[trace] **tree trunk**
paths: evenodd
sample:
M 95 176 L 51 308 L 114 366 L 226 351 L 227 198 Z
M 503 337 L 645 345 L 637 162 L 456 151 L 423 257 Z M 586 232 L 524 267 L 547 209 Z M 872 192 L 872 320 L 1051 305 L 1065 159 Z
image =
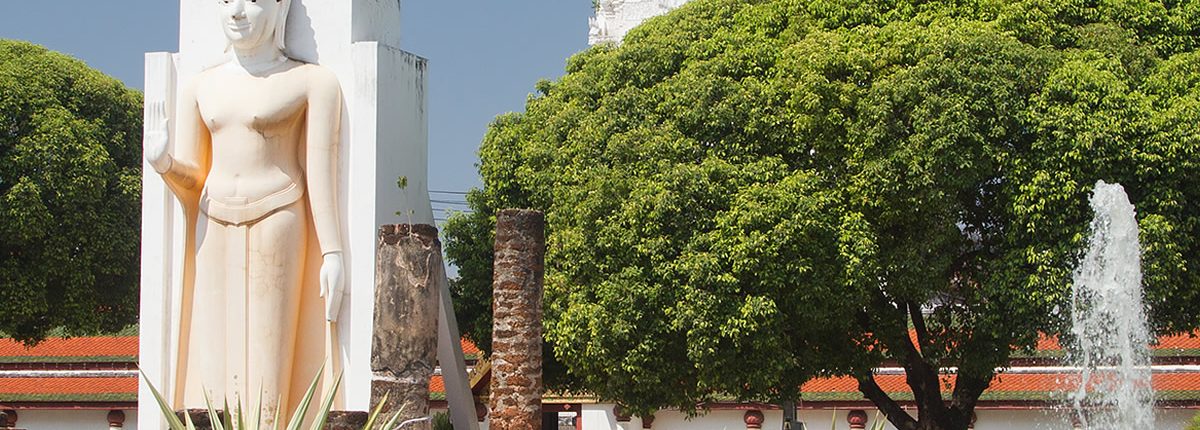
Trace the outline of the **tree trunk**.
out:
M 877 384 L 872 375 L 858 377 L 859 389 L 885 416 L 892 425 L 901 430 L 967 430 L 971 424 L 975 406 L 979 398 L 989 385 L 994 373 L 989 371 L 978 375 L 961 373 L 956 376 L 955 386 L 949 401 L 943 400 L 940 369 L 926 360 L 921 351 L 929 346 L 928 338 L 929 334 L 918 305 L 910 303 L 897 303 L 897 307 L 905 320 L 911 320 L 916 337 L 916 345 L 905 329 L 903 333 L 893 333 L 893 341 L 885 343 L 885 347 L 897 357 L 905 370 L 906 381 L 913 393 L 919 419 L 915 419 L 893 399 Z

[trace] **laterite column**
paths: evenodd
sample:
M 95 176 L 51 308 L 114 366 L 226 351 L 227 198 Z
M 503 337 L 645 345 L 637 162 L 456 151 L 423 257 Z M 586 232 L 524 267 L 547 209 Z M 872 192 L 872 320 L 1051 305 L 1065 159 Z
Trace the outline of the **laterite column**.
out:
M 542 302 L 545 248 L 544 217 L 538 211 L 509 209 L 498 212 L 494 252 L 493 311 L 494 315 L 492 369 L 489 428 L 493 430 L 528 430 L 541 428 L 542 357 Z
M 387 393 L 388 399 L 382 410 L 388 417 L 392 413 L 401 414 L 397 422 L 429 416 L 429 380 L 433 374 L 436 362 L 440 281 L 445 280 L 441 248 L 436 227 L 424 224 L 382 225 L 379 232 L 371 367 L 373 375 L 370 404 L 377 405 Z M 406 426 L 406 429 L 429 429 L 428 422 Z

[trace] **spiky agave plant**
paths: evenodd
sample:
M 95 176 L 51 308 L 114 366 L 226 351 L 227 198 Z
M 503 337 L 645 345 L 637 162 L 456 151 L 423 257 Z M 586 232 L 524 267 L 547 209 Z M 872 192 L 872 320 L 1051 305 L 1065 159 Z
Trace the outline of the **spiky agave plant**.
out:
M 236 411 L 231 415 L 227 399 L 223 411 L 218 412 L 206 395 L 207 411 L 213 430 L 261 430 L 262 416 L 261 397 L 256 408 L 257 412 L 252 424 L 248 424 L 239 401 L 235 405 Z M 185 413 L 182 420 L 177 416 L 157 389 L 142 373 L 159 407 L 171 430 L 197 430 L 189 415 Z M 310 384 L 302 400 L 286 425 L 285 430 L 299 430 L 309 409 L 323 370 L 323 365 Z M 321 430 L 328 417 L 333 405 L 334 397 L 342 379 L 340 373 L 326 398 L 322 400 L 322 405 L 310 428 L 312 430 Z M 369 415 L 362 430 L 372 430 L 381 413 L 383 405 L 387 402 L 388 397 L 387 393 Z M 401 415 L 395 414 L 379 429 L 388 430 L 398 428 L 395 423 Z M 279 409 L 276 409 L 273 424 L 270 430 L 280 430 Z M 399 427 L 428 419 L 428 417 L 402 422 Z

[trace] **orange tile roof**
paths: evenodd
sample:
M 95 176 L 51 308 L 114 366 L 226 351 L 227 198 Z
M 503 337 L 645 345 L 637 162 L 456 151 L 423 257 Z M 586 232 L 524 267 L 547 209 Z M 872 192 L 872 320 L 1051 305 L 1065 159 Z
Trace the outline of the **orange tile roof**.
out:
M 430 378 L 429 389 L 431 399 L 440 400 L 445 398 L 445 385 L 443 376 L 439 375 L 435 375 Z
M 1157 344 L 1151 346 L 1152 350 L 1200 350 L 1200 333 L 1190 333 L 1159 337 Z M 1041 336 L 1038 341 L 1037 348 L 1040 351 L 1059 351 L 1063 349 L 1057 337 L 1046 336 Z
M 113 401 L 132 402 L 137 400 L 138 379 L 134 377 L 73 377 L 37 378 L 21 377 L 17 378 L 0 378 L 0 403 L 9 402 L 78 402 Z
M 985 394 L 983 399 L 1006 400 L 1040 400 L 1061 397 L 1079 385 L 1078 375 L 1067 373 L 1048 373 L 1002 373 L 995 376 Z M 804 397 L 816 400 L 864 400 L 858 389 L 857 381 L 851 377 L 816 378 L 804 384 L 802 390 Z M 1152 387 L 1171 400 L 1200 400 L 1200 373 L 1157 373 L 1152 375 Z M 911 392 L 905 381 L 905 376 L 901 374 L 875 375 L 875 380 L 884 391 L 899 399 L 911 397 Z M 942 375 L 943 393 L 949 393 L 956 379 L 954 375 Z
M 122 337 L 89 337 L 63 338 L 50 338 L 32 347 L 27 347 L 22 343 L 9 339 L 0 339 L 0 357 L 114 357 L 118 356 L 133 357 L 138 356 L 138 336 L 124 336 Z
M 481 350 L 471 341 L 464 337 L 460 342 L 463 352 L 465 356 L 475 356 L 477 357 L 481 355 Z
M 110 393 L 136 393 L 139 380 L 135 377 L 81 377 L 47 378 L 35 377 L 37 378 L 0 378 L 0 395 L 11 394 L 87 394 Z

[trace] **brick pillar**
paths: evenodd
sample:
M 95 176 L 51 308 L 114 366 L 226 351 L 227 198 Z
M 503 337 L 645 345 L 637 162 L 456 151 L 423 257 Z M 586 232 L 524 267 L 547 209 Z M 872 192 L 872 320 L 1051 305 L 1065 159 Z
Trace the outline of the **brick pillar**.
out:
M 123 428 L 123 425 L 126 419 L 124 412 L 120 410 L 111 410 L 106 417 L 110 430 L 118 430 Z
M 761 429 L 765 419 L 764 414 L 758 410 L 752 410 L 745 412 L 743 419 L 747 430 Z
M 371 366 L 373 375 L 371 390 L 372 406 L 377 405 L 387 393 L 388 399 L 382 410 L 386 416 L 397 412 L 400 416 L 398 422 L 429 416 L 429 381 L 436 365 L 437 323 L 441 286 L 444 270 L 441 247 L 436 227 L 422 224 L 399 224 L 380 226 L 377 249 L 375 302 Z M 406 430 L 428 429 L 431 424 L 427 421 L 407 426 Z
M 498 212 L 494 251 L 493 311 L 494 315 L 493 335 L 492 372 L 490 391 L 490 430 L 528 430 L 541 428 L 542 358 L 542 303 L 545 245 L 544 218 L 539 211 L 507 209 Z
M 847 421 L 851 429 L 865 429 L 868 422 L 868 417 L 865 411 L 856 409 L 849 412 L 847 416 Z

